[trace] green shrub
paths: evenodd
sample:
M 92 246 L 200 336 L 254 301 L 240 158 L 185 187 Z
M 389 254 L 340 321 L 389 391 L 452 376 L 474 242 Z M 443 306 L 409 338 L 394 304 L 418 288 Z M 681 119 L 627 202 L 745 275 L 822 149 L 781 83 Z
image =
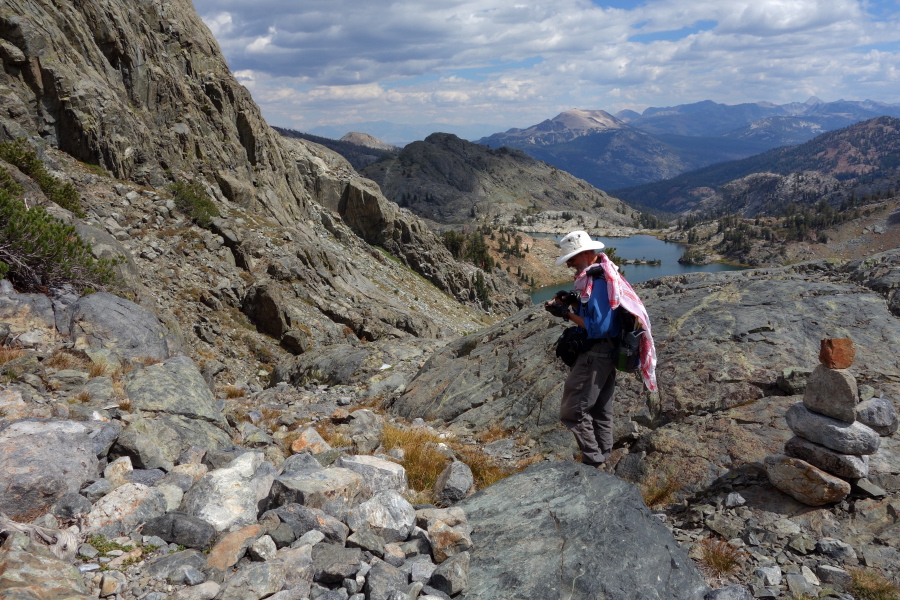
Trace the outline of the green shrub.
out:
M 74 227 L 65 224 L 53 217 L 42 207 L 27 207 L 19 197 L 22 188 L 14 184 L 8 172 L 0 168 L 0 277 L 7 277 L 18 289 L 28 291 L 40 291 L 44 288 L 69 283 L 81 291 L 90 288 L 105 289 L 115 281 L 115 272 L 113 268 L 120 260 L 97 260 L 93 258 L 90 245 L 79 238 Z
M 0 143 L 0 158 L 17 167 L 20 171 L 34 180 L 49 199 L 61 207 L 67 209 L 80 218 L 85 216 L 80 197 L 75 187 L 70 183 L 63 184 L 49 173 L 38 157 L 35 151 L 24 138 L 19 138 L 13 141 Z
M 221 216 L 215 204 L 207 195 L 202 185 L 198 182 L 188 182 L 180 181 L 170 185 L 176 207 L 187 215 L 198 225 L 205 228 L 210 228 L 213 218 Z

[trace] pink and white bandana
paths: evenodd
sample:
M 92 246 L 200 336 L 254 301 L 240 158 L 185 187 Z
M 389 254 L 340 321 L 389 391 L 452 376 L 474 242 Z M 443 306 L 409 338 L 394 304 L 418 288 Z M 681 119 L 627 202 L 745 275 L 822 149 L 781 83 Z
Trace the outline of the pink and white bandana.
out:
M 576 291 L 580 292 L 581 303 L 587 303 L 593 290 L 594 278 L 592 274 L 596 269 L 602 268 L 607 284 L 607 290 L 610 306 L 614 310 L 620 306 L 636 317 L 645 333 L 641 337 L 640 345 L 641 363 L 640 369 L 643 381 L 648 389 L 652 392 L 656 392 L 658 388 L 655 375 L 655 370 L 657 363 L 656 353 L 651 331 L 650 320 L 645 307 L 639 297 L 628 282 L 620 274 L 618 268 L 603 252 L 599 253 L 600 263 L 595 263 L 589 266 L 576 276 L 574 287 Z

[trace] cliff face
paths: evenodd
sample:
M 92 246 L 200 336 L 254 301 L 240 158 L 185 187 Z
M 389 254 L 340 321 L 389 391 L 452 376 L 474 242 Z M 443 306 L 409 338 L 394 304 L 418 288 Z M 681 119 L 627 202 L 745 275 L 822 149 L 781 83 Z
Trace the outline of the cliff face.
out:
M 435 235 L 418 219 L 387 201 L 378 189 L 329 151 L 283 138 L 267 125 L 249 93 L 231 74 L 214 38 L 187 0 L 125 3 L 103 0 L 58 3 L 47 0 L 11 0 L 0 9 L 0 140 L 22 137 L 41 140 L 83 162 L 101 166 L 117 178 L 154 188 L 164 196 L 167 182 L 193 178 L 201 181 L 225 215 L 233 239 L 248 239 L 240 215 L 262 219 L 295 232 L 299 254 L 311 257 L 310 271 L 324 275 L 302 284 L 318 288 L 286 302 L 309 296 L 328 298 L 339 277 L 321 256 L 321 234 L 332 237 L 337 248 L 331 255 L 358 256 L 361 241 L 382 247 L 459 302 L 475 304 L 471 285 L 475 269 L 454 261 Z M 527 297 L 507 278 L 487 276 L 497 295 L 493 310 L 509 313 L 527 302 Z M 271 249 L 238 250 L 239 242 L 232 241 L 240 265 L 256 279 L 267 278 L 267 263 L 278 256 Z M 385 303 L 376 301 L 372 311 L 338 319 L 358 332 L 371 329 L 362 322 L 376 320 Z M 373 288 L 374 268 L 355 273 L 349 294 Z M 390 307 L 392 332 L 397 321 L 421 321 L 407 307 Z M 93 204 L 92 190 L 79 186 L 86 203 Z M 437 330 L 432 326 L 399 328 L 424 332 Z M 50 165 L 61 173 L 65 160 Z
M 4 104 L 0 124 L 5 137 L 38 135 L 79 160 L 104 167 L 119 178 L 157 185 L 166 182 L 166 171 L 199 173 L 216 185 L 228 199 L 251 210 L 264 212 L 284 224 L 304 214 L 308 196 L 299 173 L 278 143 L 278 136 L 267 126 L 248 92 L 232 77 L 213 37 L 187 0 L 122 3 L 107 1 L 51 2 L 43 0 L 12 0 L 0 11 L 0 48 L 5 68 L 0 89 Z

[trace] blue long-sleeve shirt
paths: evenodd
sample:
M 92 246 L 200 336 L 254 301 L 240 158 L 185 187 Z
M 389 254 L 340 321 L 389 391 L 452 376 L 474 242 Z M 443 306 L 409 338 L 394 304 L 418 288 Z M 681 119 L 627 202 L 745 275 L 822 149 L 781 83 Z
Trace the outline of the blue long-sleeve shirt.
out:
M 584 319 L 584 326 L 590 339 L 603 339 L 607 337 L 614 338 L 619 335 L 620 326 L 614 310 L 610 307 L 606 286 L 606 282 L 602 279 L 598 279 L 595 283 L 594 288 L 587 303 L 579 303 L 576 313 Z

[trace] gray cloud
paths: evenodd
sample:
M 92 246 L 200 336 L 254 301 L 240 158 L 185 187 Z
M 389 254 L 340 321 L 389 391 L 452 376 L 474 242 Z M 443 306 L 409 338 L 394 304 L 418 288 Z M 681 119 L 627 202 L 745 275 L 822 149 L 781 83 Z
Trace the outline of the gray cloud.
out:
M 195 0 L 196 8 L 216 36 L 230 64 L 253 94 L 271 123 L 303 129 L 322 123 L 350 123 L 361 120 L 488 122 L 503 126 L 527 126 L 568 108 L 635 109 L 708 99 L 730 103 L 761 100 L 801 101 L 814 94 L 826 99 L 874 99 L 900 103 L 900 57 L 897 42 L 898 23 L 866 12 L 882 5 L 851 0 L 656 0 L 632 9 L 605 9 L 585 0 L 535 0 L 526 3 L 503 0 L 431 0 L 363 3 L 346 0 L 265 0 L 253 3 L 234 0 Z

